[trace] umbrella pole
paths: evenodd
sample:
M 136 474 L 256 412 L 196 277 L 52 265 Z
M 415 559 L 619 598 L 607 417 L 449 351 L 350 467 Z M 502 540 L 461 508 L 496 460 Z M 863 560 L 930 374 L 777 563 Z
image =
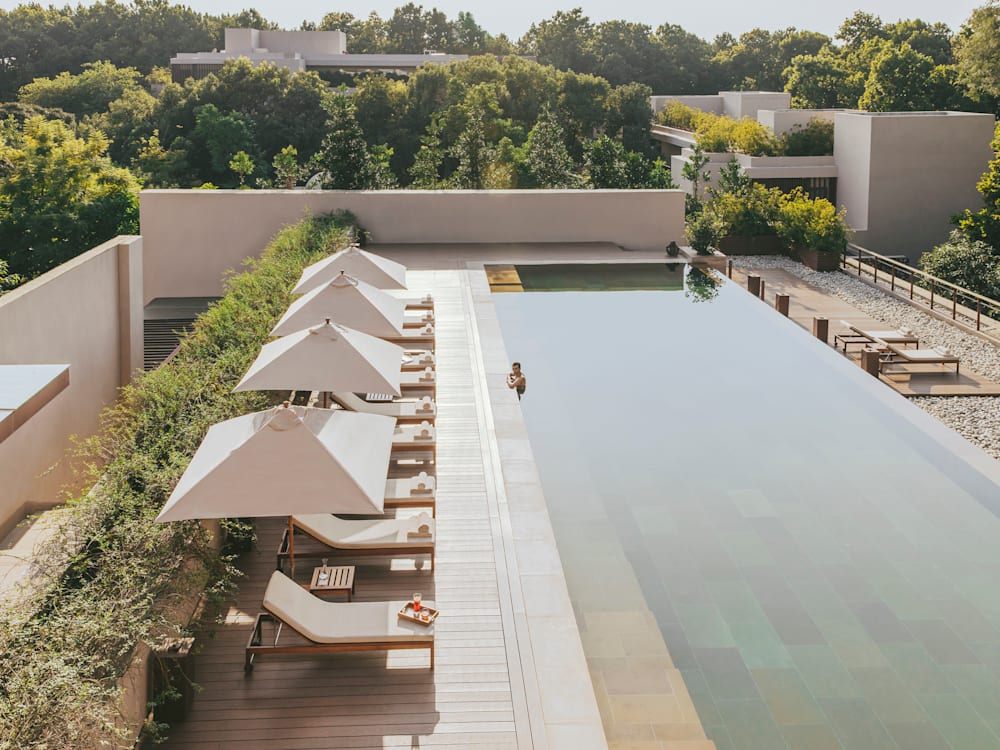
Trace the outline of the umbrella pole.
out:
M 294 530 L 292 516 L 288 515 L 288 529 L 289 549 L 290 565 L 291 575 L 294 579 L 294 570 L 295 566 L 294 557 Z

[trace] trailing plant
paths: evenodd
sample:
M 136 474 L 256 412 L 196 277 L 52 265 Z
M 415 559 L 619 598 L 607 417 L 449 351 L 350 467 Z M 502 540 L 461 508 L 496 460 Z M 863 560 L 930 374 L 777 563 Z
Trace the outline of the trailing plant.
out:
M 3 750 L 93 747 L 123 739 L 127 733 L 117 709 L 122 692 L 117 683 L 130 665 L 137 643 L 182 632 L 176 621 L 179 606 L 191 603 L 192 593 L 221 598 L 238 574 L 229 557 L 214 550 L 209 533 L 197 522 L 158 524 L 153 522 L 211 424 L 268 406 L 264 393 L 231 393 L 290 300 L 290 288 L 304 266 L 354 237 L 354 222 L 348 214 L 307 219 L 279 233 L 260 259 L 247 261 L 245 271 L 228 279 L 226 296 L 200 317 L 173 360 L 123 388 L 118 402 L 103 413 L 101 433 L 81 446 L 90 492 L 70 500 L 55 539 L 40 551 L 32 589 L 0 613 L 0 746 Z

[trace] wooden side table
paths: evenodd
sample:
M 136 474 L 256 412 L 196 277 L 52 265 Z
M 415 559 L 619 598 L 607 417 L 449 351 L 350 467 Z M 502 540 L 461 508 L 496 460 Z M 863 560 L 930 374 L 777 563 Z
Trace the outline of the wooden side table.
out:
M 312 593 L 319 596 L 331 593 L 346 594 L 347 601 L 351 601 L 354 590 L 355 566 L 329 566 L 325 568 L 321 566 L 315 568 L 308 589 Z M 327 582 L 323 584 L 319 583 L 320 574 L 325 570 L 330 574 Z

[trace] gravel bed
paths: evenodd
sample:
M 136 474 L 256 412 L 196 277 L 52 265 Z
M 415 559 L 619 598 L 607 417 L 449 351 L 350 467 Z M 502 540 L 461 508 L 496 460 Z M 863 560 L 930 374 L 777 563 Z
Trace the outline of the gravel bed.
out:
M 874 319 L 892 328 L 903 326 L 911 328 L 920 339 L 922 347 L 945 346 L 962 358 L 962 365 L 991 380 L 1000 382 L 1000 348 L 990 342 L 965 332 L 842 272 L 817 272 L 781 256 L 731 256 L 735 267 L 746 269 L 782 269 L 842 299 Z M 1000 460 L 1000 396 L 961 396 L 929 397 L 909 397 L 912 401 L 994 457 Z M 836 321 L 831 321 L 833 331 L 839 328 Z

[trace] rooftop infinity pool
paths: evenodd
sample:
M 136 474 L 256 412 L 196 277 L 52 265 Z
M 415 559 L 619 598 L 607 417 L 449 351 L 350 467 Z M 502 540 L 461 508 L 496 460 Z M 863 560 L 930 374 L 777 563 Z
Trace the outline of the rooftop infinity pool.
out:
M 1000 491 L 989 466 L 970 463 L 956 437 L 883 385 L 732 283 L 714 284 L 694 271 L 683 285 L 654 282 L 661 289 L 625 291 L 535 291 L 494 295 L 508 354 L 521 362 L 529 384 L 521 404 L 573 600 L 583 599 L 595 582 L 573 572 L 583 544 L 627 558 L 708 734 L 721 750 L 842 750 L 1000 748 Z M 600 265 L 570 272 L 521 266 L 522 278 L 549 279 L 523 288 L 600 287 Z M 601 592 L 613 604 L 615 588 Z

